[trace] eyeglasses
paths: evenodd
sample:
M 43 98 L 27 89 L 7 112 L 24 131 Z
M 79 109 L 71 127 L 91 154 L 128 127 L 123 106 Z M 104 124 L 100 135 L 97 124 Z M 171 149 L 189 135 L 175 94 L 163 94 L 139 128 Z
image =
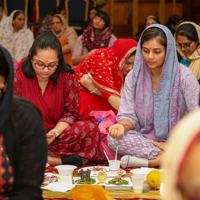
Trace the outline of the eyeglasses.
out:
M 180 49 L 184 48 L 185 50 L 189 50 L 193 44 L 194 42 L 194 41 L 189 45 L 181 45 L 179 44 L 175 46 Z
M 101 22 L 105 22 L 102 18 L 97 15 L 96 14 L 95 19 L 100 21 Z
M 35 66 L 38 70 L 42 70 L 46 68 L 47 66 L 48 70 L 53 71 L 55 71 L 59 65 L 54 63 L 49 63 L 51 64 L 46 65 L 43 63 L 39 63 L 35 62 L 35 64 L 34 62 Z
M 50 24 L 52 25 L 52 26 L 56 24 L 57 25 L 58 25 L 63 22 L 54 22 Z

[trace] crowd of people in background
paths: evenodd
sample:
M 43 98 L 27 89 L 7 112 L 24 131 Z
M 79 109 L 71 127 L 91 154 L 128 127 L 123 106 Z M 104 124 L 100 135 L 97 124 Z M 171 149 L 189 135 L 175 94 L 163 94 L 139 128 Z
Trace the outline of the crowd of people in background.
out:
M 96 8 L 90 8 L 88 15 L 88 21 L 84 22 L 80 36 L 67 22 L 65 9 L 59 6 L 53 9 L 51 13 L 44 18 L 39 28 L 39 34 L 35 39 L 32 32 L 28 29 L 25 13 L 20 10 L 14 10 L 7 18 L 1 4 L 0 7 L 0 114 L 2 118 L 0 125 L 0 145 L 3 149 L 1 155 L 6 162 L 0 159 L 0 164 L 8 173 L 4 174 L 0 173 L 0 178 L 4 179 L 5 183 L 0 185 L 1 192 L 4 196 L 17 198 L 32 194 L 37 199 L 41 198 L 41 184 L 46 162 L 52 165 L 70 164 L 78 166 L 94 161 L 106 161 L 100 155 L 99 151 L 105 147 L 107 151 L 115 152 L 118 147 L 118 153 L 121 159 L 121 167 L 157 167 L 161 165 L 163 159 L 168 173 L 177 173 L 177 169 L 171 170 L 168 164 L 173 153 L 172 145 L 175 149 L 177 137 L 181 137 L 181 125 L 176 129 L 177 123 L 187 115 L 199 108 L 200 85 L 200 26 L 190 21 L 183 22 L 182 17 L 173 14 L 165 24 L 161 25 L 158 17 L 153 15 L 147 17 L 144 24 L 144 29 L 139 40 L 118 38 L 111 32 L 111 22 L 109 14 Z M 101 130 L 99 126 L 105 118 L 97 119 L 90 113 L 94 111 L 101 113 L 100 111 L 112 111 L 115 123 L 106 130 L 107 139 L 104 147 L 101 146 Z M 199 135 L 199 126 L 189 136 L 190 130 L 183 138 L 190 144 L 193 138 Z M 181 188 L 187 187 L 185 180 L 187 179 L 187 166 L 182 169 L 186 174 L 180 182 Z M 199 150 L 199 143 L 190 151 L 195 155 L 194 150 Z M 14 176 L 12 184 L 7 181 Z M 195 115 L 190 116 L 194 118 L 199 115 L 197 111 Z M 171 131 L 177 132 L 172 138 Z M 165 156 L 165 151 L 169 148 L 169 153 Z M 173 186 L 174 182 L 169 179 L 169 183 Z M 185 156 L 184 151 L 178 155 Z M 190 119 L 188 125 L 193 126 Z M 10 140 L 11 136 L 17 140 Z M 27 182 L 26 179 L 34 181 Z

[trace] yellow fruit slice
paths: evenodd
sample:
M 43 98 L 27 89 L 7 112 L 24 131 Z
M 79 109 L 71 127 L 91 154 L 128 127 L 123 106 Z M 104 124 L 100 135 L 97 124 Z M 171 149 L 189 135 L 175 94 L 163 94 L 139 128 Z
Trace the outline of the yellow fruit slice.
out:
M 105 182 L 107 178 L 107 174 L 105 172 L 101 171 L 98 173 L 98 177 L 97 177 L 99 181 L 99 183 L 105 183 Z

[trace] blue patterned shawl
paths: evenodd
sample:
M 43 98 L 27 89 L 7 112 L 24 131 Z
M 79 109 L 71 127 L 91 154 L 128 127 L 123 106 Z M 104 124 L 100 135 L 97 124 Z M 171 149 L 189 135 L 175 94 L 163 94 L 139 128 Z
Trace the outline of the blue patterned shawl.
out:
M 160 79 L 158 88 L 155 97 L 154 94 L 153 88 L 152 86 L 151 73 L 149 68 L 145 62 L 142 54 L 141 43 L 141 37 L 139 41 L 135 60 L 133 70 L 134 71 L 133 80 L 135 99 L 135 106 L 136 112 L 141 128 L 140 133 L 144 135 L 149 134 L 154 134 L 157 138 L 167 139 L 170 132 L 180 118 L 180 65 L 177 58 L 175 43 L 174 39 L 170 31 L 166 26 L 155 24 L 148 27 L 143 31 L 142 36 L 145 30 L 152 27 L 156 27 L 162 29 L 166 35 L 167 41 L 166 55 Z

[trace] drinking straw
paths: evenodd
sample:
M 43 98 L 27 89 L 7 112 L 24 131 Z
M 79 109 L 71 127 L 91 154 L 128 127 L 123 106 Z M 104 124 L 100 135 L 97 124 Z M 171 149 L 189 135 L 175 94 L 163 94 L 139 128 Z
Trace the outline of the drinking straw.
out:
M 103 150 L 106 157 L 109 162 L 109 159 L 105 151 L 106 150 Z
M 117 155 L 118 147 L 117 145 L 115 157 L 115 163 L 117 159 Z

